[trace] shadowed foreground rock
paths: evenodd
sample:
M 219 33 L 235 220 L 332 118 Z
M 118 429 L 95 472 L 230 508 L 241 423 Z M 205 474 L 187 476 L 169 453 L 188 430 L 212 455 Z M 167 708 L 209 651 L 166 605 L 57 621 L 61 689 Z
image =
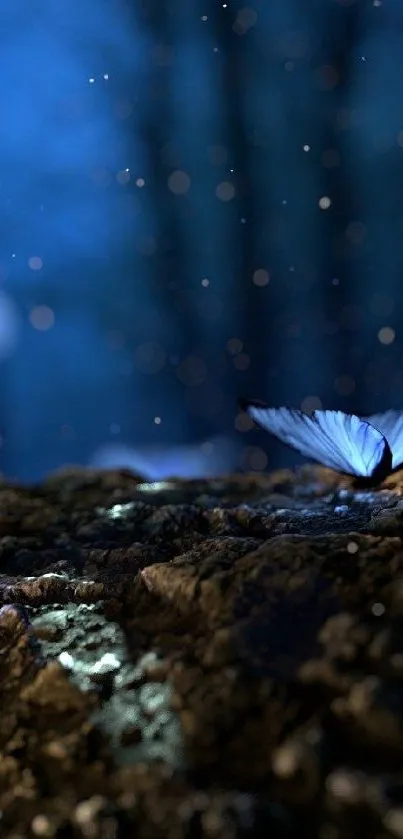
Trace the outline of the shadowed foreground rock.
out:
M 397 473 L 381 491 L 356 493 L 348 482 L 321 468 L 304 468 L 296 477 L 288 472 L 200 481 L 148 484 L 128 472 L 63 471 L 35 489 L 0 484 L 0 838 L 53 837 L 81 839 L 237 839 L 243 837 L 334 839 L 403 838 L 403 477 Z

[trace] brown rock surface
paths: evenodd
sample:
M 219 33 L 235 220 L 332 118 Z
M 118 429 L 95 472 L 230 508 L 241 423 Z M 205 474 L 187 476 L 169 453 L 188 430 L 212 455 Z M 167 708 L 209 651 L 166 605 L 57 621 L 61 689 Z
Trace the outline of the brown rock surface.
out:
M 397 473 L 382 490 L 362 493 L 328 470 L 306 467 L 296 476 L 286 470 L 269 475 L 235 476 L 208 481 L 170 481 L 152 485 L 125 471 L 63 470 L 36 488 L 0 483 L 0 839 L 55 837 L 62 839 L 237 839 L 243 837 L 334 839 L 399 839 L 403 834 L 403 478 Z

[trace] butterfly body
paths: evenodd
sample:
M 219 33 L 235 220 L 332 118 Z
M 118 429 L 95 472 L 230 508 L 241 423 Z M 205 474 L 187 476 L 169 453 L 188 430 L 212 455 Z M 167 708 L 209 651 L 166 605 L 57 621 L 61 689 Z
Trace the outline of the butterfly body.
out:
M 310 413 L 285 407 L 271 408 L 264 403 L 256 400 L 240 399 L 239 404 L 258 425 L 300 453 L 336 471 L 355 477 L 357 486 L 366 487 L 379 485 L 390 474 L 403 464 L 403 412 L 391 410 L 365 418 L 354 414 L 347 414 L 341 411 L 317 410 Z

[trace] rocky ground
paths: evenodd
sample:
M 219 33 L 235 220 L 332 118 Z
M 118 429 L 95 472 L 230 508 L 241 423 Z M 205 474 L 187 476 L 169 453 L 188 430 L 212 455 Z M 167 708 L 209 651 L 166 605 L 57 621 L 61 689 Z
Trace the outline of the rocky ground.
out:
M 6 839 L 45 837 L 96 839 L 237 839 L 241 837 L 333 839 L 400 839 L 403 829 L 403 474 L 392 476 L 388 487 L 372 492 L 355 492 L 349 482 L 321 468 L 304 468 L 297 476 L 285 471 L 269 475 L 235 476 L 210 481 L 147 483 L 127 472 L 63 471 L 35 489 L 0 483 L 0 837 Z

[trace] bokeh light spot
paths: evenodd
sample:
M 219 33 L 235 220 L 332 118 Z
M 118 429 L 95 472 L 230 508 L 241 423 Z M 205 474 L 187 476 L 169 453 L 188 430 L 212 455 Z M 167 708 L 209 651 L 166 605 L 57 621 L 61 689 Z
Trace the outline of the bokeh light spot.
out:
M 176 170 L 172 172 L 168 179 L 168 186 L 171 192 L 176 195 L 183 195 L 187 193 L 190 187 L 190 179 L 186 172 L 180 170 Z
M 353 541 L 352 541 L 347 544 L 347 549 L 348 553 L 353 554 L 357 553 L 359 549 L 359 547 L 357 543 Z
M 128 169 L 124 169 L 119 171 L 116 176 L 116 179 L 119 184 L 124 186 L 128 184 L 130 182 L 131 178 L 130 172 Z
M 235 21 L 232 28 L 234 32 L 238 35 L 243 35 L 252 27 L 256 24 L 257 20 L 257 12 L 252 8 L 248 7 L 244 7 L 237 12 Z
M 378 333 L 378 339 L 382 344 L 387 345 L 392 344 L 395 338 L 395 333 L 394 329 L 388 326 L 385 326 L 380 329 Z
M 229 202 L 234 198 L 235 194 L 235 188 L 230 182 L 226 181 L 221 181 L 223 182 L 219 183 L 216 189 L 216 194 L 219 199 L 224 202 Z
M 319 205 L 320 209 L 325 210 L 329 209 L 332 203 L 330 197 L 326 196 L 324 196 L 319 199 Z
M 266 286 L 269 282 L 270 277 L 268 271 L 262 268 L 261 268 L 254 271 L 253 278 L 253 282 L 256 286 L 261 287 Z
M 29 258 L 28 263 L 30 269 L 34 271 L 37 271 L 42 269 L 43 265 L 43 261 L 41 257 L 37 256 L 33 256 Z
M 53 327 L 55 320 L 55 316 L 53 310 L 49 307 L 45 305 L 39 305 L 32 309 L 29 314 L 29 319 L 32 326 L 37 330 L 42 331 L 46 331 Z

